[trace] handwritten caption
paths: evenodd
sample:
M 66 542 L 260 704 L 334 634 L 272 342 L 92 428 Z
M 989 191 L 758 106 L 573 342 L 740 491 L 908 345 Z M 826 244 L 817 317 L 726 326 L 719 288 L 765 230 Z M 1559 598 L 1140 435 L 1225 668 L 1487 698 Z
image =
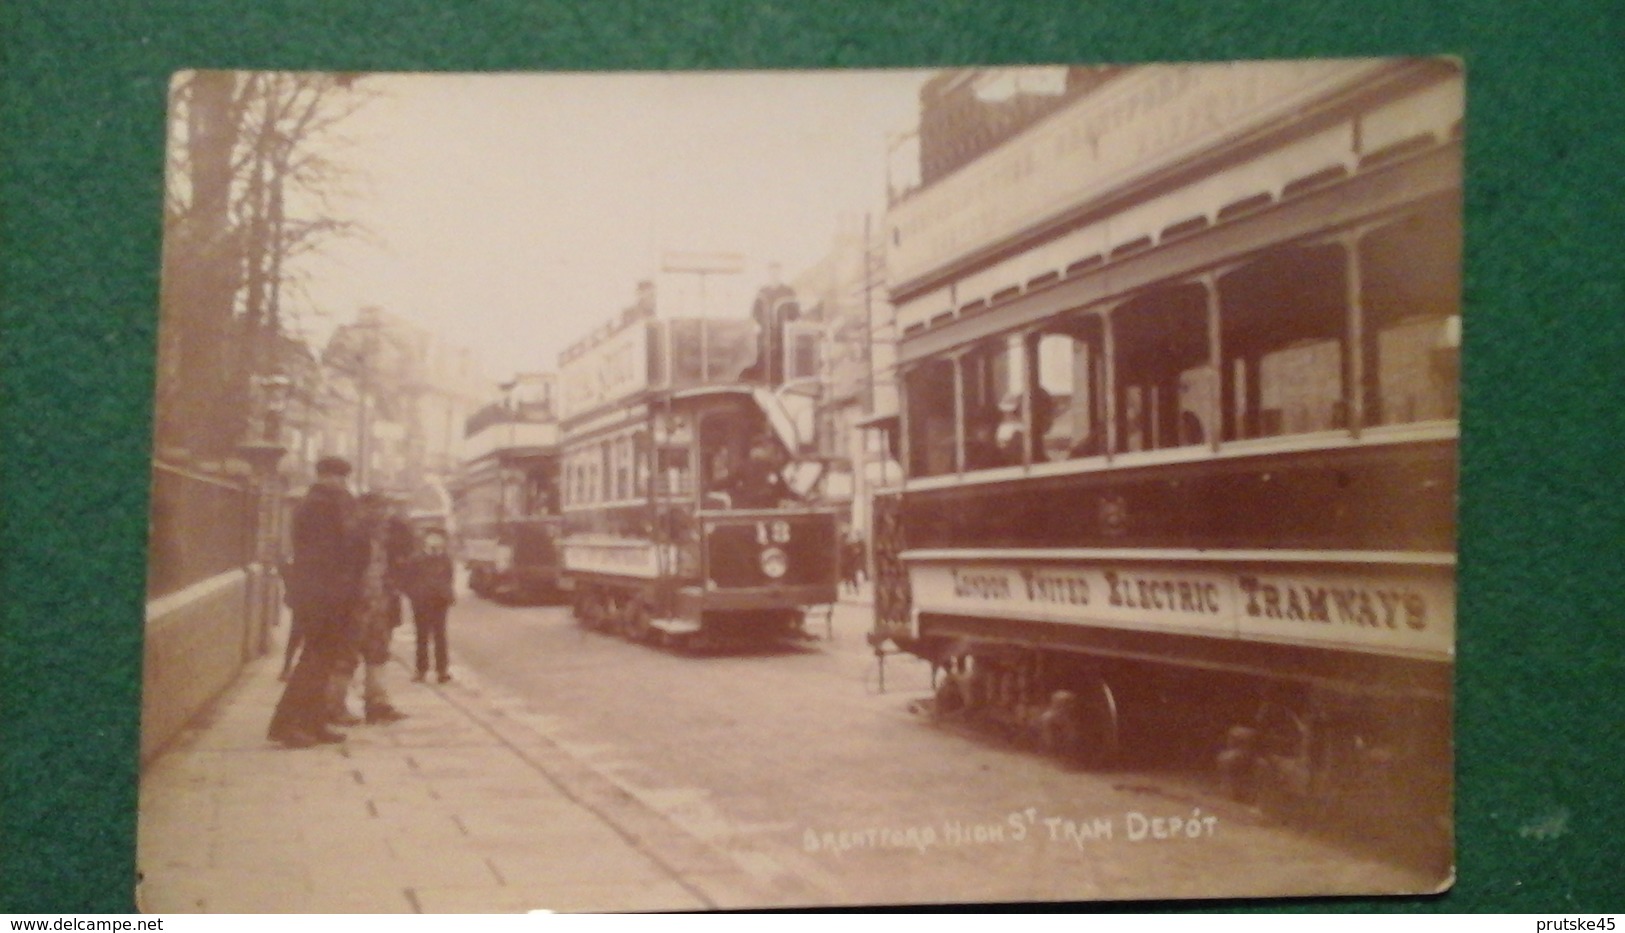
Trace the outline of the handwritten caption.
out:
M 1002 820 L 968 822 L 956 820 L 914 826 L 825 829 L 806 828 L 801 842 L 804 852 L 840 854 L 851 851 L 889 849 L 915 850 L 923 853 L 931 848 L 1044 843 L 1072 844 L 1080 849 L 1098 842 L 1120 840 L 1136 843 L 1213 838 L 1217 831 L 1219 819 L 1196 808 L 1186 814 L 1152 815 L 1133 810 L 1118 816 L 1100 816 L 1075 819 L 1041 814 L 1035 807 L 1010 813 Z

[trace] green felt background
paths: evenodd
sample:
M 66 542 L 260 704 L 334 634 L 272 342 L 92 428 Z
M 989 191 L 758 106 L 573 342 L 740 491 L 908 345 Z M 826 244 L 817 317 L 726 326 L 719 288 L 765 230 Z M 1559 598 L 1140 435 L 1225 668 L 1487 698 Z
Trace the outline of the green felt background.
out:
M 1620 531 L 1622 310 L 1621 160 L 1625 158 L 1625 8 L 1619 0 L 1518 2 L 1395 0 L 1079 0 L 1075 1 L 685 0 L 587 3 L 582 0 L 194 0 L 7 0 L 0 15 L 4 59 L 0 106 L 0 261 L 3 507 L 0 682 L 0 911 L 129 911 L 137 786 L 137 716 L 165 91 L 168 74 L 183 67 L 408 70 L 795 68 L 1434 53 L 1463 55 L 1469 75 L 1464 463 L 1460 589 L 1458 885 L 1445 898 L 1334 902 L 1348 910 L 1571 912 L 1625 907 L 1625 793 Z

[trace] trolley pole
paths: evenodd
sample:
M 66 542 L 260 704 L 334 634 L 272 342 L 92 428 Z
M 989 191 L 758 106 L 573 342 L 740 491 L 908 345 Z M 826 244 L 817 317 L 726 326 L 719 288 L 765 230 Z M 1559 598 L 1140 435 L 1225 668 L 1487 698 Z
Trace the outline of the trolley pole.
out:
M 249 627 L 243 645 L 244 659 L 262 656 L 270 650 L 270 628 L 279 611 L 280 597 L 278 590 L 279 543 L 277 539 L 277 513 L 280 490 L 278 464 L 286 451 L 280 441 L 281 414 L 289 384 L 287 377 L 276 375 L 252 378 L 251 387 L 259 397 L 262 420 L 259 435 L 239 445 L 238 454 L 249 464 L 252 478 L 251 500 L 254 517 L 252 562 L 249 580 Z

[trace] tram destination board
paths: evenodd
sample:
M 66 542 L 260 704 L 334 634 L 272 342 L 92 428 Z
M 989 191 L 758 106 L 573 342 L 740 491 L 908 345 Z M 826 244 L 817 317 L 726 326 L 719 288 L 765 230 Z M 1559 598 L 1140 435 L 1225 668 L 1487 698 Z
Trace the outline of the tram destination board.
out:
M 143 702 L 142 905 L 169 911 L 655 911 L 1435 894 L 1454 880 L 1452 728 L 1456 603 L 1464 73 L 1453 58 L 1408 58 L 784 72 L 464 75 L 182 72 L 172 84 Z M 304 865 L 357 852 L 341 885 Z

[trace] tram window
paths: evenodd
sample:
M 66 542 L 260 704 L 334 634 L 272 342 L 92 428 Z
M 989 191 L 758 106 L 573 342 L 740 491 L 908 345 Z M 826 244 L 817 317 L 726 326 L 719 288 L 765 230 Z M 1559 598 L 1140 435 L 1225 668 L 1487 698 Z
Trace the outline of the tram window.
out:
M 692 490 L 692 479 L 689 449 L 685 446 L 661 447 L 658 452 L 658 465 L 659 471 L 657 484 L 660 493 L 666 495 L 688 495 Z
M 1364 391 L 1365 422 L 1368 426 L 1453 418 L 1458 414 L 1460 298 L 1458 269 L 1461 233 L 1457 211 L 1438 209 L 1369 233 L 1360 244 L 1362 303 L 1365 316 Z
M 632 497 L 632 470 L 631 439 L 629 435 L 618 438 L 614 443 L 615 465 L 615 499 L 624 500 Z
M 915 477 L 933 476 L 953 472 L 956 468 L 956 455 L 954 365 L 951 360 L 935 360 L 912 370 L 904 377 L 905 402 L 907 409 L 909 475 Z
M 1021 404 L 1021 356 L 1018 345 L 995 340 L 977 347 L 961 357 L 963 402 L 965 470 L 975 470 L 1022 463 L 1020 438 L 1024 432 Z
M 545 495 L 545 484 L 543 476 L 539 469 L 526 473 L 523 488 L 523 515 L 528 518 L 540 516 L 544 513 L 546 508 Z
M 1223 438 L 1228 440 L 1330 430 L 1349 426 L 1345 399 L 1346 257 L 1341 246 L 1280 249 L 1220 279 L 1223 360 L 1221 392 Z
M 1034 336 L 1031 345 L 1035 432 L 1041 441 L 1032 454 L 1037 463 L 1104 453 L 1104 394 L 1101 390 L 1104 373 L 1102 362 L 1103 330 L 1100 319 L 1094 316 L 1080 316 L 1061 323 Z
M 1130 452 L 1203 444 L 1211 435 L 1210 414 L 1217 380 L 1211 363 L 1205 290 L 1198 286 L 1186 285 L 1157 290 L 1118 308 L 1112 315 L 1115 360 L 1117 451 Z
M 703 492 L 710 493 L 723 491 L 744 459 L 745 434 L 748 428 L 741 413 L 731 406 L 711 410 L 701 420 L 699 430 Z
M 632 438 L 632 472 L 633 478 L 632 495 L 637 498 L 645 498 L 649 492 L 649 463 L 648 459 L 649 441 L 646 433 L 640 432 Z

